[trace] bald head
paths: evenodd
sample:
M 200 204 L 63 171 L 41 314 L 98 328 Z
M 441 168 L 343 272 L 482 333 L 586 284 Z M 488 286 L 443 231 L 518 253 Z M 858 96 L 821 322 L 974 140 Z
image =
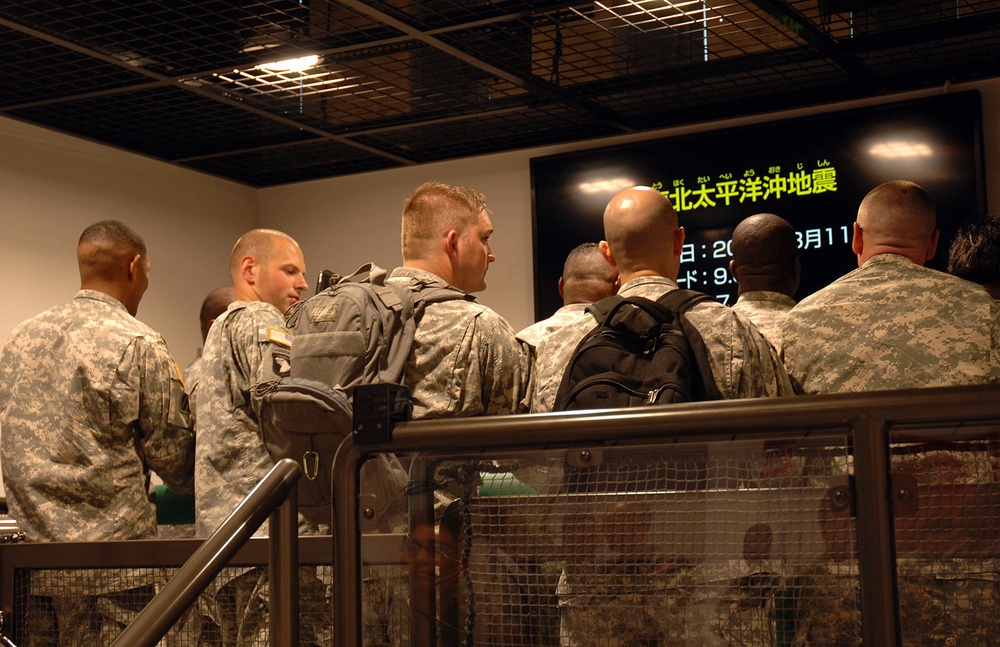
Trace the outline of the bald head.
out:
M 932 199 L 923 188 L 912 182 L 900 180 L 881 184 L 866 195 L 859 208 L 855 229 L 853 246 L 861 265 L 874 255 L 888 253 L 904 256 L 921 266 L 932 258 L 936 250 L 938 235 L 936 227 L 936 211 Z
M 275 306 L 282 312 L 286 312 L 293 304 L 298 302 L 301 294 L 308 286 L 305 280 L 305 261 L 300 247 L 292 237 L 280 231 L 269 229 L 256 229 L 248 232 L 239 239 L 232 250 L 229 267 L 236 298 L 242 301 L 262 301 Z
M 676 279 L 679 269 L 679 259 L 683 243 L 683 229 L 679 227 L 677 215 L 668 198 L 658 191 L 648 187 L 632 187 L 615 195 L 607 205 L 603 219 L 605 239 L 601 244 L 602 251 L 609 262 L 618 267 L 622 283 L 641 275 L 656 275 Z
M 618 286 L 618 271 L 610 265 L 602 254 L 597 243 L 585 243 L 573 249 L 567 257 L 559 283 L 559 289 L 564 305 L 579 303 L 592 303 L 614 294 Z
M 207 334 L 213 322 L 224 312 L 232 302 L 236 300 L 235 291 L 232 286 L 223 286 L 215 289 L 208 293 L 203 301 L 199 316 L 203 341 L 207 338 Z
M 732 259 L 730 268 L 739 285 L 739 293 L 754 291 L 771 291 L 793 296 L 798 287 L 800 276 L 796 236 L 793 228 L 786 220 L 774 214 L 763 213 L 751 216 L 740 222 L 735 229 L 732 238 Z
M 246 257 L 251 257 L 260 265 L 266 265 L 275 253 L 279 242 L 283 241 L 297 244 L 291 236 L 277 230 L 261 228 L 249 231 L 239 238 L 231 253 L 229 264 L 230 276 L 234 284 L 238 283 L 241 261 Z
M 86 228 L 79 238 L 77 249 L 78 262 L 82 288 L 99 291 L 118 299 L 132 315 L 136 314 L 139 303 L 148 285 L 149 261 L 145 243 L 135 231 L 119 221 L 105 220 L 94 224 Z

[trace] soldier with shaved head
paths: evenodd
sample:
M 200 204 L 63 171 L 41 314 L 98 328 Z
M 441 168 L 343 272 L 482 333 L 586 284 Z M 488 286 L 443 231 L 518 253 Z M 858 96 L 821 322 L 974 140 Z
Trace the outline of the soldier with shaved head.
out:
M 738 299 L 733 309 L 752 322 L 769 341 L 777 347 L 780 342 L 780 327 L 786 314 L 795 304 L 794 295 L 800 283 L 800 268 L 795 231 L 786 220 L 774 214 L 763 213 L 751 216 L 740 222 L 735 229 L 732 238 L 732 258 L 729 269 L 738 282 Z
M 285 314 L 307 287 L 305 262 L 299 244 L 286 233 L 269 229 L 255 229 L 244 234 L 236 243 L 230 255 L 229 269 L 236 299 L 211 326 L 205 343 L 196 412 L 197 447 L 195 471 L 196 489 L 196 533 L 205 538 L 219 526 L 274 465 L 262 437 L 259 418 L 260 396 L 254 387 L 288 374 L 291 338 L 285 326 Z M 223 647 L 245 647 L 267 643 L 268 591 L 266 576 L 251 568 L 222 584 L 214 593 L 208 616 L 218 625 Z M 299 581 L 303 605 L 322 604 L 315 575 L 303 570 Z M 314 622 L 303 624 L 302 645 L 314 644 L 319 640 Z
M 789 314 L 782 328 L 783 357 L 796 389 L 804 393 L 854 392 L 997 382 L 1000 377 L 997 342 L 1000 333 L 989 296 L 981 286 L 923 266 L 935 255 L 939 236 L 933 201 L 924 189 L 909 181 L 891 181 L 874 188 L 862 201 L 855 221 L 852 248 L 858 259 L 859 267 L 799 303 Z
M 229 267 L 236 299 L 214 323 L 206 339 L 197 407 L 196 523 L 199 536 L 209 536 L 274 464 L 261 438 L 253 386 L 276 378 L 287 368 L 291 338 L 285 327 L 284 313 L 307 287 L 303 255 L 297 243 L 284 232 L 256 228 L 238 239 L 231 253 Z
M 624 549 L 567 563 L 558 590 L 561 646 L 577 647 L 616 644 L 652 645 L 673 644 L 697 634 L 698 628 L 686 626 L 685 608 L 692 603 L 685 579 L 692 576 L 689 568 L 668 569 L 642 561 L 640 542 L 665 542 L 663 536 L 647 536 L 630 526 Z M 677 281 L 685 233 L 668 198 L 650 187 L 632 187 L 613 196 L 603 213 L 605 238 L 598 246 L 608 263 L 619 270 L 621 285 L 618 295 L 655 300 L 678 287 Z M 788 378 L 771 345 L 754 328 L 729 308 L 712 300 L 694 304 L 684 315 L 703 338 L 712 375 L 721 398 L 729 399 L 780 396 L 793 393 Z M 647 465 L 638 459 L 605 463 L 607 478 L 600 486 L 614 489 L 616 478 L 635 479 L 635 474 L 657 469 L 682 472 L 698 461 L 665 466 L 659 456 Z M 636 586 L 636 582 L 650 582 L 650 587 Z M 613 510 L 604 519 L 616 519 Z M 567 489 L 572 489 L 572 481 L 567 479 Z M 570 347 L 564 366 L 573 352 Z M 596 326 L 592 320 L 586 330 Z
M 982 286 L 924 266 L 935 254 L 939 237 L 934 204 L 925 190 L 909 181 L 891 181 L 874 188 L 861 202 L 854 227 L 853 248 L 859 267 L 803 300 L 787 316 L 782 329 L 783 357 L 796 390 L 809 394 L 857 392 L 990 383 L 1000 379 L 997 345 L 1000 333 L 992 299 Z M 982 514 L 973 499 L 965 500 L 962 492 L 991 485 L 993 469 L 985 452 L 938 450 L 935 446 L 913 443 L 891 457 L 893 477 L 911 476 L 931 499 L 944 490 L 950 498 L 948 506 L 929 506 L 922 514 L 921 527 L 947 533 L 944 539 L 926 534 L 907 551 L 907 567 L 898 577 L 901 623 L 908 635 L 907 644 L 948 644 L 995 633 L 997 616 L 992 583 L 998 575 L 995 568 L 979 568 L 969 577 L 966 570 L 944 579 L 938 574 L 952 563 L 931 545 L 936 541 L 961 554 L 963 547 L 948 540 L 966 536 L 964 528 L 980 528 Z M 829 619 L 847 614 L 834 607 L 805 615 L 801 624 L 831 629 Z M 840 627 L 840 636 L 829 636 L 832 642 L 851 640 L 857 628 Z M 824 586 L 835 587 L 839 576 L 831 575 Z M 847 465 L 838 466 L 846 475 Z

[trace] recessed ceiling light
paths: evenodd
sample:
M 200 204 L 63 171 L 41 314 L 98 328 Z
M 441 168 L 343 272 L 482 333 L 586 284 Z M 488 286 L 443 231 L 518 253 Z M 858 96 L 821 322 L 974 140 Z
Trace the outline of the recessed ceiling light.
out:
M 292 72 L 301 72 L 309 69 L 319 64 L 321 60 L 316 54 L 302 57 L 257 65 L 254 69 L 260 70 L 273 73 Z

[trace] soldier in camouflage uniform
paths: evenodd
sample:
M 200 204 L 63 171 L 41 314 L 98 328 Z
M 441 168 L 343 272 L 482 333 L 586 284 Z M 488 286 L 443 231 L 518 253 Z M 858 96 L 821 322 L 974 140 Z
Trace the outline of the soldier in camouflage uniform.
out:
M 935 253 L 938 240 L 935 206 L 922 187 L 907 181 L 892 181 L 876 187 L 862 200 L 854 227 L 853 247 L 860 267 L 801 301 L 786 317 L 783 327 L 783 356 L 794 386 L 803 393 L 842 393 L 987 383 L 1000 381 L 1000 322 L 989 294 L 979 285 L 923 266 Z M 968 558 L 959 567 L 935 546 L 934 537 L 962 525 L 962 510 L 975 510 L 975 489 L 989 486 L 992 476 L 984 451 L 944 451 L 909 443 L 892 457 L 893 473 L 914 475 L 918 482 L 922 508 L 916 521 L 932 532 L 910 533 L 905 545 L 897 542 L 901 620 L 905 644 L 992 644 L 988 636 L 997 636 L 996 583 L 1000 578 L 992 559 Z M 953 540 L 945 550 L 961 553 L 966 547 Z M 928 505 L 939 496 L 952 501 L 946 506 Z M 914 521 L 903 517 L 896 521 L 898 530 Z M 849 641 L 847 633 L 836 639 Z
M 457 416 L 496 415 L 524 412 L 527 407 L 527 386 L 531 363 L 530 349 L 518 342 L 509 323 L 489 308 L 473 300 L 453 300 L 428 304 L 416 330 L 413 348 L 405 370 L 404 384 L 411 386 L 415 420 Z M 452 285 L 469 294 L 486 289 L 486 270 L 495 259 L 489 241 L 493 228 L 482 194 L 468 188 L 429 182 L 417 188 L 405 203 L 402 220 L 402 245 L 403 267 L 394 270 L 389 280 L 416 290 L 432 285 Z
M 859 267 L 805 299 L 789 313 L 782 330 L 783 358 L 794 385 L 802 393 L 856 392 L 997 382 L 1000 378 L 1000 322 L 993 316 L 991 298 L 981 286 L 923 266 L 935 254 L 938 238 L 935 209 L 930 197 L 916 184 L 896 180 L 879 186 L 869 193 L 860 206 L 854 227 L 853 250 L 858 256 Z
M 510 324 L 493 310 L 473 300 L 458 299 L 428 304 L 416 328 L 414 342 L 402 381 L 411 389 L 414 419 L 510 414 L 528 411 L 528 385 L 532 356 L 531 347 L 518 342 Z M 405 202 L 402 215 L 402 267 L 394 269 L 388 280 L 416 291 L 424 287 L 451 285 L 469 294 L 485 290 L 487 269 L 496 258 L 489 244 L 493 228 L 483 194 L 470 188 L 429 182 L 418 187 Z M 391 608 L 404 604 L 403 621 L 407 619 L 403 582 L 387 582 L 378 609 L 365 609 L 365 625 Z M 396 645 L 405 640 L 406 627 L 389 626 L 389 642 Z M 366 595 L 372 597 L 378 582 L 368 582 Z
M 795 232 L 789 223 L 777 215 L 764 213 L 751 216 L 740 222 L 735 229 L 732 238 L 732 258 L 729 269 L 738 282 L 738 299 L 732 309 L 752 322 L 764 336 L 776 347 L 780 347 L 780 328 L 786 314 L 795 304 L 794 295 L 800 283 L 800 267 Z
M 285 328 L 284 312 L 297 302 L 307 286 L 304 260 L 299 246 L 288 234 L 260 228 L 247 233 L 237 241 L 230 258 L 230 268 L 236 299 L 211 327 L 205 344 L 196 420 L 197 446 L 195 470 L 196 492 L 196 530 L 204 538 L 214 531 L 275 464 L 263 442 L 257 410 L 260 405 L 253 386 L 287 374 L 292 337 Z M 213 618 L 220 629 L 222 645 L 240 647 L 267 644 L 267 578 L 252 568 L 225 583 L 215 592 Z M 309 644 L 309 635 L 303 627 L 303 644 Z M 301 593 L 307 598 L 306 582 Z
M 149 258 L 141 237 L 118 221 L 105 221 L 89 226 L 80 237 L 77 250 L 82 287 L 74 299 L 23 322 L 11 334 L 0 361 L 0 415 L 3 476 L 11 512 L 30 541 L 90 541 L 156 538 L 156 512 L 147 495 L 147 471 L 153 469 L 178 492 L 191 492 L 194 449 L 187 402 L 177 367 L 160 335 L 134 318 L 148 284 Z M 33 586 L 33 594 L 53 595 L 60 644 L 108 644 L 136 611 L 152 592 L 154 573 L 128 580 L 87 572 L 63 572 Z M 128 610 L 122 604 L 134 592 Z M 68 589 L 80 595 L 64 595 Z
M 670 611 L 682 608 L 690 601 L 690 577 L 698 565 L 680 556 L 668 563 L 651 559 L 641 548 L 645 545 L 659 545 L 660 539 L 651 535 L 646 543 L 631 541 L 640 531 L 631 526 L 628 536 L 608 533 L 605 541 L 625 547 L 602 556 L 587 550 L 584 558 L 568 549 L 567 566 L 559 587 L 562 646 L 673 644 L 682 635 L 696 642 L 705 628 L 680 626 L 682 616 Z M 632 187 L 613 196 L 604 213 L 605 240 L 599 246 L 608 262 L 619 269 L 622 286 L 618 293 L 624 297 L 639 296 L 654 300 L 678 287 L 676 282 L 685 233 L 669 200 L 658 191 L 645 187 Z M 712 374 L 721 397 L 728 399 L 792 395 L 790 382 L 772 346 L 750 325 L 729 308 L 716 302 L 703 302 L 692 307 L 685 316 L 700 333 L 707 348 Z M 604 523 L 612 511 L 588 510 L 578 515 L 567 514 L 565 537 L 576 537 L 575 528 Z M 639 500 L 630 511 L 633 519 L 648 513 L 645 502 Z M 604 485 L 615 491 L 616 484 L 612 476 Z M 564 367 L 573 351 L 571 347 L 562 363 Z M 593 328 L 595 323 L 583 323 L 580 327 Z M 591 538 L 590 543 L 600 543 L 601 538 Z M 607 466 L 611 475 L 615 466 Z M 543 340 L 539 352 L 546 348 Z
M 594 319 L 586 310 L 589 305 L 613 294 L 618 290 L 618 273 L 603 257 L 596 243 L 585 243 L 572 250 L 565 261 L 562 275 L 559 280 L 559 292 L 565 304 L 550 317 L 531 325 L 517 333 L 517 338 L 537 348 L 533 370 L 536 376 L 545 376 L 544 380 L 537 379 L 532 380 L 531 412 L 542 412 L 551 411 L 565 365 L 550 366 L 551 362 L 562 357 L 567 346 L 575 348 L 581 337 L 563 334 L 563 330 L 580 331 L 581 327 L 573 325 L 581 320 L 589 322 L 593 325 Z M 541 355 L 537 351 L 543 341 L 547 341 L 546 348 L 547 352 Z

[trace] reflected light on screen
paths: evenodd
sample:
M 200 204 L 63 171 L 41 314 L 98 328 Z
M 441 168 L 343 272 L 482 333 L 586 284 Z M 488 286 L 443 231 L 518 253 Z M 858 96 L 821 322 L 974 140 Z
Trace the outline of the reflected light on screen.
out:
M 635 186 L 635 182 L 628 178 L 620 177 L 612 179 L 599 179 L 581 183 L 577 186 L 581 192 L 587 194 L 607 193 L 611 194 L 616 193 L 621 190 Z
M 924 143 L 904 141 L 887 141 L 873 144 L 869 149 L 869 154 L 875 157 L 888 158 L 903 158 L 930 157 L 934 155 L 933 151 L 930 146 Z

